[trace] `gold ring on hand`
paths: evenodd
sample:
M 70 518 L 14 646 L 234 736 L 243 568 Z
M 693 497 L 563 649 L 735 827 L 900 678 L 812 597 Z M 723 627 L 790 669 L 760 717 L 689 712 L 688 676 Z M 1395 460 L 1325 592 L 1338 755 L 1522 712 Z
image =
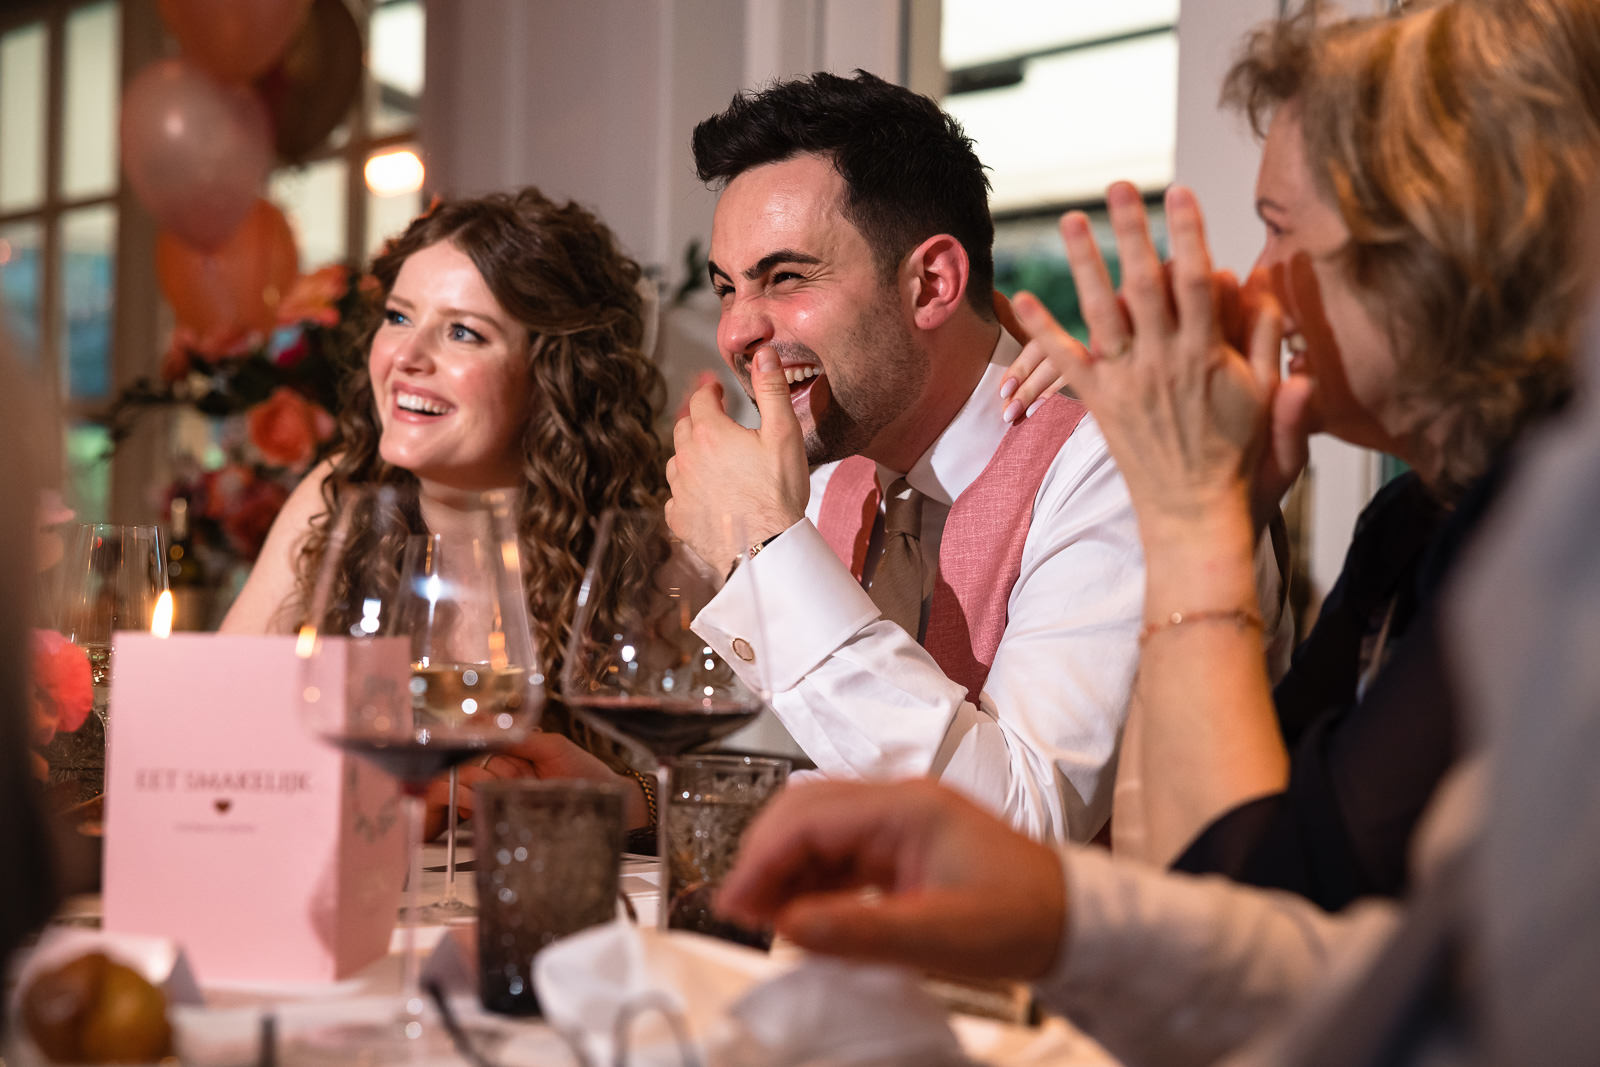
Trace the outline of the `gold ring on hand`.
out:
M 1124 336 L 1109 353 L 1101 353 L 1100 358 L 1105 361 L 1110 362 L 1118 361 L 1126 357 L 1131 350 L 1133 343 L 1132 336 Z

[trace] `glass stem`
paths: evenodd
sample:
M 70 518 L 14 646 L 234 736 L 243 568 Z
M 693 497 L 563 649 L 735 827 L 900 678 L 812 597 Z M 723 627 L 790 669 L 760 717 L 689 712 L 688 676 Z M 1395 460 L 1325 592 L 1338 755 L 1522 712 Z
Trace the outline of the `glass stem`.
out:
M 424 828 L 425 804 L 422 794 L 406 788 L 404 802 L 407 813 L 406 825 L 409 874 L 406 883 L 404 907 L 401 913 L 402 943 L 402 965 L 401 986 L 403 1001 L 402 1013 L 407 1037 L 420 1037 L 422 1032 L 423 1001 L 420 989 L 420 968 L 416 950 L 416 923 L 423 870 L 423 853 L 421 842 Z
M 449 773 L 447 828 L 446 843 L 447 852 L 446 873 L 447 882 L 444 900 L 445 904 L 453 904 L 457 899 L 455 880 L 456 876 L 456 855 L 458 768 L 452 767 Z
M 656 838 L 659 866 L 659 885 L 657 917 L 657 927 L 661 930 L 667 930 L 669 917 L 670 859 L 668 853 L 667 819 L 668 815 L 670 783 L 670 768 L 667 758 L 657 758 L 655 772 L 657 780 L 657 813 Z

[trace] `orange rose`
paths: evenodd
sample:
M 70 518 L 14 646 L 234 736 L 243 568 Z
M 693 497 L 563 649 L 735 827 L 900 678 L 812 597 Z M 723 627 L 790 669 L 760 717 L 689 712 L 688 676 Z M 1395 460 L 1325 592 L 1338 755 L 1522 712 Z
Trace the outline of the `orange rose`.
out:
M 304 322 L 311 322 L 326 327 L 336 326 L 339 321 L 339 314 L 335 305 L 348 287 L 348 268 L 339 264 L 333 264 L 297 278 L 292 284 L 278 306 L 277 320 L 280 325 L 292 325 Z
M 212 362 L 247 357 L 263 343 L 263 337 L 258 333 L 229 328 L 202 335 L 181 324 L 174 330 L 162 362 L 161 375 L 164 381 L 176 381 L 186 376 L 192 367 L 192 358 L 197 355 Z
M 248 417 L 248 429 L 250 440 L 268 462 L 293 469 L 304 467 L 313 458 L 321 427 L 317 415 L 318 409 L 295 390 L 280 386 L 262 403 L 250 410 Z

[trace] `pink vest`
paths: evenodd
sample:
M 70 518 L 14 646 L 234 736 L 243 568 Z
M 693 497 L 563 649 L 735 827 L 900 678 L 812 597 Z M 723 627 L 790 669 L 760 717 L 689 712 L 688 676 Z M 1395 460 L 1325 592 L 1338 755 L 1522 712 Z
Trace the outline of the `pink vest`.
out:
M 941 537 L 938 568 L 923 645 L 947 677 L 967 687 L 968 699 L 976 703 L 1007 622 L 1009 594 L 1020 573 L 1020 562 L 1038 489 L 1049 466 L 1087 411 L 1080 402 L 1056 394 L 1005 434 L 987 466 L 952 505 Z M 860 581 L 880 498 L 874 461 L 857 455 L 841 462 L 826 485 L 816 524 L 827 543 Z

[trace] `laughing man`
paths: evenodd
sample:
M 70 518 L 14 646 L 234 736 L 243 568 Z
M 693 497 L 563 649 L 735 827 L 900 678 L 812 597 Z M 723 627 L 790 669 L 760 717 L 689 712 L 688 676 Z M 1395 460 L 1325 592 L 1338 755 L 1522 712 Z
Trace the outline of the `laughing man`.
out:
M 699 390 L 676 429 L 668 520 L 708 564 L 739 567 L 695 627 L 736 666 L 762 661 L 777 717 L 823 773 L 844 778 L 938 777 L 1039 837 L 1088 839 L 1109 817 L 1115 756 L 1136 660 L 1143 591 L 1143 556 L 1128 496 L 1094 420 L 1075 401 L 1056 395 L 1024 415 L 1000 393 L 1005 370 L 1021 349 L 996 316 L 987 178 L 961 128 L 928 99 L 861 72 L 849 79 L 821 73 L 742 96 L 694 131 L 699 177 L 719 188 L 708 272 L 721 301 L 718 349 L 760 407 L 759 431 L 729 420 L 717 385 Z M 730 510 L 759 551 L 747 557 L 728 537 Z M 763 625 L 752 626 L 752 584 L 761 590 Z

